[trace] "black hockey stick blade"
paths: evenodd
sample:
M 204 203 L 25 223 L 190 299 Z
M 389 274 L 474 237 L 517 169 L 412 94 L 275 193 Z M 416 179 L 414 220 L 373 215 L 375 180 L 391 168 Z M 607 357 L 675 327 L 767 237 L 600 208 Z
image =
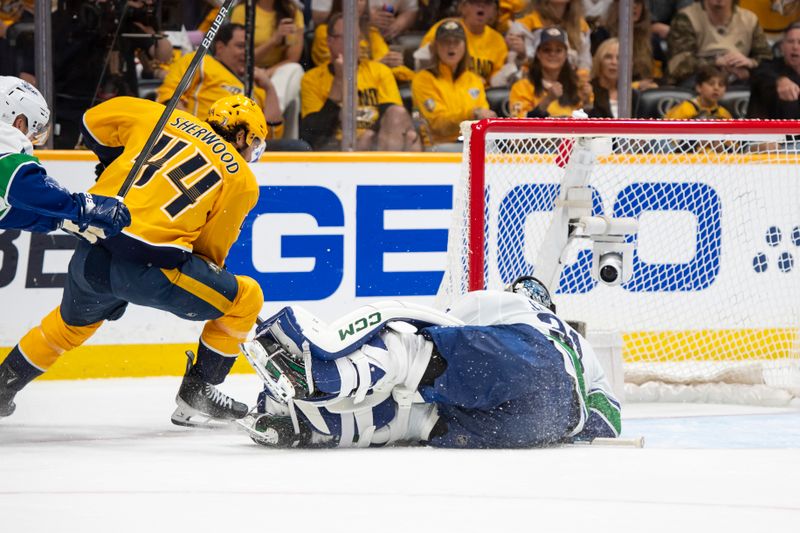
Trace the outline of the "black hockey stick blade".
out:
M 218 13 L 196 52 L 187 70 L 181 79 L 145 144 L 142 150 L 137 157 L 131 170 L 117 193 L 117 198 L 121 200 L 128 194 L 137 175 L 148 158 L 168 119 L 177 106 L 179 100 L 191 81 L 200 63 L 212 44 L 218 30 L 227 17 L 235 0 L 227 0 L 220 8 Z

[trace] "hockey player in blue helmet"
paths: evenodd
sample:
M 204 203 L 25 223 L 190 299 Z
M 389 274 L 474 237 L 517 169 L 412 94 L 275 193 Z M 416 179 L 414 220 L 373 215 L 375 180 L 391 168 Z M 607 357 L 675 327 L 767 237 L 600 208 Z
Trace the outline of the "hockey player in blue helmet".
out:
M 9 76 L 0 76 L 0 230 L 23 230 L 46 233 L 60 228 L 93 243 L 100 239 L 116 235 L 132 221 L 126 205 L 114 198 L 86 193 L 71 193 L 51 177 L 33 154 L 33 146 L 42 144 L 46 141 L 49 131 L 50 111 L 43 97 L 35 87 L 21 79 Z M 19 377 L 5 364 L 0 364 L 0 417 L 9 416 L 16 406 L 12 400 L 16 392 L 12 385 Z
M 18 229 L 36 232 L 48 232 L 60 228 L 79 235 L 92 242 L 100 238 L 114 236 L 130 223 L 130 215 L 124 204 L 114 198 L 84 193 L 70 193 L 48 174 L 37 158 L 33 156 L 33 146 L 43 144 L 48 137 L 49 129 L 50 111 L 44 99 L 37 89 L 22 79 L 9 76 L 0 76 L 0 229 Z
M 517 278 L 510 284 L 506 287 L 506 291 L 523 295 L 529 299 L 539 303 L 556 314 L 556 307 L 551 298 L 549 291 L 540 280 L 532 276 L 524 275 Z

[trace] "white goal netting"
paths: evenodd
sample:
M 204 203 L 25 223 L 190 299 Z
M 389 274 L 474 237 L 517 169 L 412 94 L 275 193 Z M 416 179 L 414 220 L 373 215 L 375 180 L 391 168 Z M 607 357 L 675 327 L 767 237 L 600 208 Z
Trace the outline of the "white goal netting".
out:
M 534 119 L 485 121 L 463 125 L 465 144 L 462 182 L 454 193 L 454 214 L 448 247 L 448 268 L 437 300 L 442 305 L 473 288 L 501 288 L 520 274 L 536 274 L 534 265 L 553 216 L 560 188 L 578 146 L 589 147 L 590 157 L 586 160 L 592 215 L 635 218 L 639 231 L 624 238 L 634 245 L 631 279 L 618 286 L 605 286 L 592 275 L 592 243 L 573 245 L 562 257 L 563 266 L 554 296 L 561 316 L 586 323 L 588 331 L 620 332 L 626 384 L 640 388 L 646 399 L 654 399 L 653 383 L 666 384 L 667 399 L 676 388 L 695 387 L 686 399 L 720 401 L 706 385 L 720 385 L 733 390 L 731 401 L 749 402 L 753 389 L 776 391 L 778 403 L 800 393 L 800 169 L 799 124 L 771 121 L 690 122 Z

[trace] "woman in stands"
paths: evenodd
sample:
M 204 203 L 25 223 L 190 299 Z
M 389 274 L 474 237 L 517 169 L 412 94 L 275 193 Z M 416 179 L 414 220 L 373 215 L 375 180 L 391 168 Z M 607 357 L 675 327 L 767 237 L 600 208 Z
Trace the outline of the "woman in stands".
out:
M 589 113 L 589 117 L 604 118 L 618 118 L 618 81 L 619 41 L 615 38 L 610 38 L 602 42 L 595 53 L 593 60 L 591 85 L 593 96 L 593 106 Z M 631 109 L 635 111 L 638 97 L 638 91 L 634 89 L 632 93 L 632 102 Z
M 634 0 L 632 17 L 634 26 L 632 49 L 632 72 L 633 88 L 644 91 L 658 86 L 658 82 L 663 76 L 663 69 L 666 64 L 666 55 L 660 44 L 659 37 L 651 31 L 651 19 L 647 4 L 644 0 Z M 619 31 L 619 0 L 614 0 L 605 18 L 597 29 L 591 34 L 592 50 L 595 55 L 600 45 L 611 37 L 618 37 Z
M 397 83 L 409 82 L 413 79 L 415 72 L 404 65 L 402 52 L 390 49 L 377 27 L 370 22 L 370 15 L 368 7 L 368 0 L 357 0 L 357 10 L 359 17 L 359 26 L 362 38 L 359 46 L 361 56 L 380 62 L 390 67 Z M 333 0 L 330 13 L 325 22 L 315 28 L 311 54 L 312 62 L 317 66 L 326 63 L 330 60 L 330 52 L 327 45 L 328 27 L 328 21 L 334 14 L 343 12 L 343 0 Z
M 588 82 L 591 65 L 590 27 L 583 16 L 582 0 L 532 0 L 529 12 L 525 13 L 513 23 L 508 31 L 508 35 L 518 35 L 522 37 L 524 42 L 524 56 L 530 59 L 539 43 L 542 29 L 553 26 L 559 26 L 564 30 L 568 38 L 567 43 L 570 60 L 577 70 L 580 77 Z M 512 45 L 509 41 L 509 47 L 518 53 L 519 58 L 522 50 L 519 44 Z
M 469 59 L 466 49 L 466 35 L 462 24 L 453 18 L 440 23 L 431 46 L 434 62 L 431 67 L 418 73 L 412 83 L 412 97 L 414 105 L 426 122 L 429 136 L 429 144 L 438 145 L 433 147 L 433 151 L 461 151 L 461 144 L 455 144 L 460 132 L 459 127 L 461 122 L 467 120 L 476 120 L 496 117 L 495 113 L 489 109 L 482 78 L 467 68 Z M 423 140 L 427 136 L 423 133 Z
M 567 33 L 560 28 L 553 26 L 542 30 L 539 45 L 529 66 L 528 77 L 517 81 L 510 89 L 509 102 L 511 116 L 517 118 L 570 117 L 574 111 L 592 103 L 591 85 L 587 82 L 581 82 L 576 72 L 567 59 Z
M 299 63 L 303 48 L 303 13 L 292 0 L 257 0 L 256 7 L 254 43 L 254 54 L 256 66 L 267 69 L 267 73 L 278 95 L 281 111 L 284 116 L 284 138 L 297 139 L 299 131 L 299 117 L 300 107 L 299 103 L 300 85 L 303 74 L 303 70 Z M 245 24 L 245 3 L 241 3 L 234 8 L 231 17 L 231 22 Z

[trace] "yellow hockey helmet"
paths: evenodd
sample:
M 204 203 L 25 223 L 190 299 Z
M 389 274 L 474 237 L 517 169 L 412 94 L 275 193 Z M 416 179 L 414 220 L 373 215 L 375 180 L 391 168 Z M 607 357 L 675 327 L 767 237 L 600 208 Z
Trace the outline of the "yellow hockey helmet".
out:
M 221 98 L 214 102 L 210 108 L 206 121 L 210 124 L 214 124 L 222 127 L 243 125 L 247 128 L 246 140 L 247 146 L 251 145 L 258 140 L 257 147 L 263 149 L 267 134 L 267 124 L 263 113 L 259 106 L 251 99 L 243 95 L 237 94 Z

